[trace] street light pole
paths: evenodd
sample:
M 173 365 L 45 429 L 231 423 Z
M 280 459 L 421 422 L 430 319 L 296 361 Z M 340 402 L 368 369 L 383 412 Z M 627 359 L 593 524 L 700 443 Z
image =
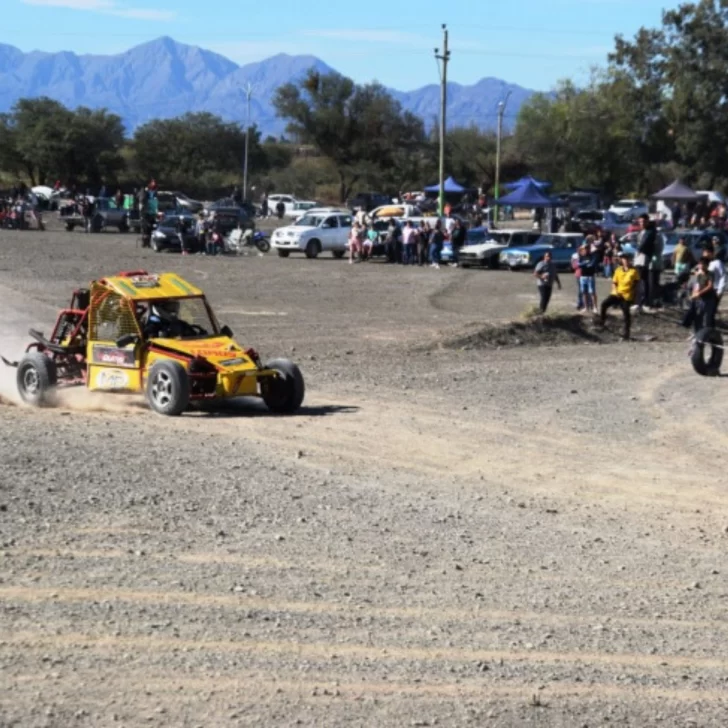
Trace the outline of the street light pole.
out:
M 500 169 L 501 147 L 503 119 L 506 105 L 511 94 L 509 90 L 506 96 L 498 105 L 497 141 L 496 152 L 496 161 L 495 178 L 494 193 L 496 201 L 500 196 L 500 191 L 499 187 L 500 179 Z M 495 205 L 495 213 L 494 222 L 497 227 L 499 216 L 499 207 L 497 203 Z
M 243 202 L 247 201 L 248 168 L 249 146 L 250 124 L 250 104 L 253 91 L 253 87 L 251 83 L 248 83 L 244 89 L 246 97 L 247 110 L 246 117 L 245 145 L 244 154 L 243 179 Z
M 435 47 L 435 57 L 437 61 L 442 61 L 441 86 L 441 106 L 440 111 L 439 148 L 439 188 L 438 211 L 439 216 L 443 216 L 444 200 L 444 178 L 445 156 L 446 126 L 447 80 L 447 65 L 450 59 L 450 52 L 448 48 L 448 32 L 445 24 L 442 25 L 443 35 L 443 52 L 440 56 L 439 49 Z

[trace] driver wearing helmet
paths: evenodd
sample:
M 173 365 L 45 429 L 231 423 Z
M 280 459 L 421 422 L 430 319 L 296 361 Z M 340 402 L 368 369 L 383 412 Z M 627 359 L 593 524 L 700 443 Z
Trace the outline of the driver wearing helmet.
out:
M 179 314 L 180 306 L 179 301 L 171 301 L 153 302 L 150 307 L 149 314 L 144 329 L 145 336 L 148 338 L 172 338 L 182 336 L 185 326 L 185 322 L 179 319 Z

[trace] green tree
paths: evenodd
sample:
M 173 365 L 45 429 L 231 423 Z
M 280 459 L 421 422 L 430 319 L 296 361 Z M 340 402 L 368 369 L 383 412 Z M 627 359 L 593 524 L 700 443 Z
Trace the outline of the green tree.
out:
M 645 166 L 674 162 L 686 172 L 686 181 L 712 188 L 725 177 L 728 166 L 728 77 L 725 72 L 728 62 L 728 3 L 724 0 L 701 0 L 680 5 L 677 9 L 664 12 L 660 29 L 640 29 L 632 41 L 617 36 L 615 50 L 610 57 L 611 64 L 633 88 L 633 112 L 640 122 L 640 157 Z
M 46 98 L 20 99 L 9 113 L 0 117 L 0 165 L 7 171 L 17 174 L 22 172 L 34 184 L 53 183 L 57 178 L 69 183 L 81 182 L 96 184 L 103 180 L 114 180 L 123 166 L 121 151 L 124 141 L 124 129 L 119 117 L 104 110 L 92 110 L 81 107 L 73 112 L 56 101 Z
M 370 184 L 391 178 L 392 172 L 402 155 L 418 153 L 424 142 L 424 129 L 421 120 L 404 110 L 379 83 L 359 86 L 349 79 L 334 73 L 322 75 L 312 69 L 299 84 L 289 83 L 279 88 L 274 96 L 273 103 L 279 116 L 288 120 L 288 133 L 295 134 L 302 142 L 314 144 L 334 165 L 338 176 L 340 201 L 345 201 L 358 181 L 365 178 Z
M 570 81 L 563 81 L 552 95 L 536 94 L 520 109 L 515 130 L 515 145 L 531 172 L 552 182 L 556 188 L 569 189 L 576 187 L 599 187 L 609 195 L 631 190 L 639 181 L 639 122 L 632 110 L 633 87 L 627 78 L 611 74 L 595 74 L 587 87 L 579 90 Z
M 135 159 L 135 168 L 141 179 L 153 177 L 169 186 L 190 189 L 198 189 L 206 184 L 214 186 L 229 178 L 231 173 L 242 174 L 245 145 L 245 131 L 238 124 L 225 122 L 221 118 L 209 113 L 189 113 L 177 118 L 151 121 L 136 129 L 132 143 Z M 252 126 L 249 148 L 249 169 L 251 173 L 263 165 L 265 157 L 260 144 L 260 132 Z

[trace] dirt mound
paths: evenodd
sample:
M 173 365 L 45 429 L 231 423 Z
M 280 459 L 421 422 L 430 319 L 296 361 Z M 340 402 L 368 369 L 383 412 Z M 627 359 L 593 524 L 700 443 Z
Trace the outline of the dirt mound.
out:
M 8 397 L 1 395 L 0 396 L 0 406 L 14 406 L 17 404 L 13 400 Z
M 584 344 L 606 344 L 621 341 L 622 325 L 621 314 L 609 316 L 605 328 L 600 326 L 596 316 L 582 314 L 556 314 L 543 316 L 527 316 L 521 321 L 484 325 L 473 325 L 454 334 L 452 332 L 425 348 L 465 349 L 482 349 L 521 346 L 533 347 Z M 687 331 L 679 325 L 680 313 L 674 310 L 666 310 L 655 313 L 633 314 L 631 336 L 634 341 L 659 341 L 680 342 L 686 339 Z

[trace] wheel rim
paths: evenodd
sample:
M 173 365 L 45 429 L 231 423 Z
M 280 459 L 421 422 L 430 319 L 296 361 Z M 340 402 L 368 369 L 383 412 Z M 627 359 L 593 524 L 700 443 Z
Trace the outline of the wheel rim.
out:
M 173 395 L 173 384 L 171 378 L 167 373 L 162 371 L 155 374 L 152 382 L 151 391 L 152 400 L 158 407 L 166 407 L 172 401 Z
M 32 395 L 36 395 L 40 388 L 40 381 L 38 371 L 33 367 L 28 367 L 25 371 L 23 377 L 23 387 L 27 394 Z

